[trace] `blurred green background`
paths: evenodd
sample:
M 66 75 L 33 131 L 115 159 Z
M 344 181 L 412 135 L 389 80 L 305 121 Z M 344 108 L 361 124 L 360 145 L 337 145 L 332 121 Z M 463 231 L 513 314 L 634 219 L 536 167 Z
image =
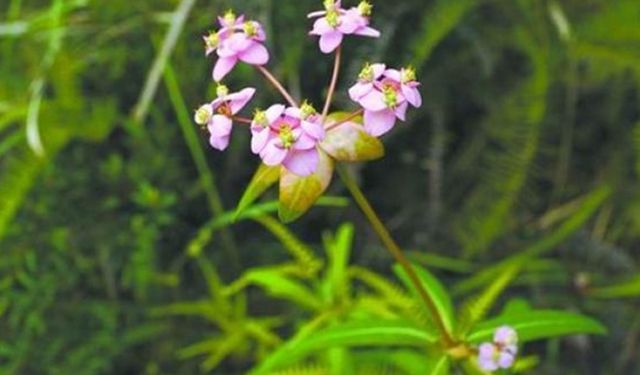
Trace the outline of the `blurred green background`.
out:
M 224 284 L 235 280 L 247 267 L 274 264 L 288 258 L 282 243 L 256 222 L 240 222 L 212 235 L 212 221 L 234 208 L 259 160 L 249 152 L 249 134 L 236 128 L 229 150 L 223 154 L 208 147 L 206 134 L 192 124 L 192 110 L 215 96 L 210 76 L 213 60 L 204 57 L 201 36 L 214 27 L 214 16 L 230 8 L 265 23 L 272 70 L 298 98 L 304 97 L 321 107 L 333 59 L 320 53 L 305 13 L 322 7 L 320 1 L 266 0 L 225 1 L 167 0 L 3 0 L 0 5 L 0 374 L 241 374 L 262 357 L 251 339 L 204 367 L 202 353 L 182 349 L 221 332 L 204 313 L 181 314 L 162 307 L 181 301 L 206 300 L 211 281 L 200 271 L 214 264 Z M 345 61 L 335 107 L 353 109 L 346 92 L 363 63 L 383 61 L 392 66 L 412 65 L 417 69 L 425 104 L 384 139 L 388 155 L 382 160 L 353 166 L 365 191 L 393 233 L 415 260 L 429 266 L 461 297 L 474 288 L 472 274 L 522 252 L 536 256 L 507 294 L 527 299 L 534 306 L 579 310 L 603 321 L 610 331 L 606 338 L 574 337 L 527 346 L 524 352 L 541 356 L 535 374 L 640 374 L 639 252 L 640 218 L 640 2 L 636 0 L 399 0 L 376 1 L 372 24 L 384 33 L 379 40 L 348 38 L 344 49 Z M 354 205 L 317 208 L 288 228 L 320 254 L 321 234 L 346 222 L 355 223 L 355 242 L 351 262 L 390 276 L 390 260 Z M 307 316 L 302 309 L 251 290 L 244 303 L 252 316 L 277 315 L 285 320 L 277 334 L 286 339 Z M 253 104 L 264 107 L 282 99 L 248 66 L 239 66 L 225 82 L 233 89 L 254 85 L 259 90 Z M 347 196 L 341 183 L 334 181 L 329 194 Z

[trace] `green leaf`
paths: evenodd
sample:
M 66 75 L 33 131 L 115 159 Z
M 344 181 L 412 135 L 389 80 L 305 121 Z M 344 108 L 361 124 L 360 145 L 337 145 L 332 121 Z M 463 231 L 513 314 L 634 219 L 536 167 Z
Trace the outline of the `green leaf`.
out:
M 494 304 L 497 299 L 504 290 L 515 277 L 521 268 L 521 264 L 515 264 L 502 270 L 499 276 L 480 293 L 476 296 L 472 297 L 465 303 L 461 309 L 461 317 L 458 319 L 459 331 L 462 335 L 466 334 L 468 330 L 472 328 L 474 324 L 483 319 Z
M 255 172 L 238 205 L 235 212 L 234 218 L 236 218 L 266 190 L 271 186 L 277 182 L 280 175 L 280 167 L 270 167 L 262 163 Z
M 453 287 L 453 295 L 465 293 L 489 283 L 494 279 L 496 274 L 508 267 L 515 264 L 526 264 L 537 257 L 553 250 L 560 244 L 584 225 L 611 194 L 612 190 L 609 186 L 605 185 L 596 189 L 584 197 L 580 209 L 562 223 L 556 230 L 534 243 L 526 249 L 482 270 L 470 277 L 463 280 Z
M 445 327 L 449 333 L 453 333 L 454 327 L 454 310 L 451 298 L 445 288 L 438 279 L 425 269 L 413 263 L 413 267 L 416 273 L 427 293 L 434 303 L 440 317 L 440 320 L 444 323 Z M 416 298 L 420 298 L 418 294 L 405 271 L 398 263 L 394 267 L 394 271 Z
M 349 322 L 333 326 L 314 333 L 297 340 L 293 340 L 282 346 L 262 363 L 258 368 L 251 372 L 252 375 L 265 374 L 274 369 L 291 364 L 314 352 L 335 347 L 356 346 L 413 346 L 422 347 L 437 342 L 438 338 L 408 320 L 394 320 L 386 321 L 377 319 Z
M 324 238 L 325 247 L 329 261 L 326 280 L 327 290 L 327 295 L 335 298 L 346 297 L 349 293 L 349 285 L 347 273 L 348 264 L 353 240 L 354 228 L 352 224 L 344 224 L 339 227 L 335 236 L 325 235 Z
M 382 143 L 379 139 L 368 134 L 361 124 L 362 120 L 361 115 L 338 126 L 327 131 L 325 138 L 321 143 L 320 147 L 336 160 L 349 162 L 374 160 L 384 156 L 384 147 Z M 334 123 L 341 121 L 350 114 L 342 111 L 328 115 L 328 121 L 329 127 Z
M 640 275 L 628 281 L 613 285 L 604 287 L 594 288 L 589 291 L 589 295 L 593 297 L 602 298 L 614 298 L 635 297 L 640 296 Z
M 246 272 L 242 277 L 246 284 L 255 284 L 265 289 L 265 292 L 274 297 L 286 299 L 308 309 L 315 310 L 320 308 L 321 304 L 320 300 L 303 284 L 288 277 L 278 270 L 266 269 L 254 269 Z
M 448 375 L 449 373 L 450 361 L 448 356 L 447 355 L 443 355 L 434 361 L 432 366 L 426 374 L 429 375 Z
M 316 172 L 310 176 L 304 177 L 299 176 L 288 171 L 283 166 L 280 179 L 279 210 L 279 216 L 280 220 L 286 223 L 294 221 L 306 212 L 318 199 L 323 194 L 330 182 L 333 174 L 334 164 L 333 160 L 323 151 L 319 150 L 319 160 Z
M 500 316 L 494 319 L 483 322 L 477 325 L 467 337 L 470 342 L 475 343 L 486 341 L 491 341 L 495 330 L 502 325 L 507 325 L 516 330 L 520 342 L 524 342 L 553 337 L 576 334 L 604 334 L 608 331 L 602 324 L 588 317 L 570 312 L 546 310 L 521 312 Z

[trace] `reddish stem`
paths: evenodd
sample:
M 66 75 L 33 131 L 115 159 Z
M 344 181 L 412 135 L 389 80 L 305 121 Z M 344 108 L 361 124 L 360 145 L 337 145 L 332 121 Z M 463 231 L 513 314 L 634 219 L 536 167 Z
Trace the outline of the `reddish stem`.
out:
M 276 78 L 263 66 L 256 66 L 256 69 L 261 72 L 270 83 L 280 92 L 290 105 L 294 107 L 298 107 L 298 104 L 288 92 Z
M 332 101 L 336 86 L 340 68 L 341 56 L 341 47 L 337 48 L 335 58 L 332 76 L 326 100 L 324 106 L 322 114 L 322 118 L 321 123 L 322 121 L 323 125 L 326 118 Z
M 328 131 L 349 121 L 363 114 L 364 109 L 360 109 L 356 111 L 348 115 L 348 116 L 341 120 L 337 122 L 333 123 L 326 127 L 325 126 L 325 131 Z

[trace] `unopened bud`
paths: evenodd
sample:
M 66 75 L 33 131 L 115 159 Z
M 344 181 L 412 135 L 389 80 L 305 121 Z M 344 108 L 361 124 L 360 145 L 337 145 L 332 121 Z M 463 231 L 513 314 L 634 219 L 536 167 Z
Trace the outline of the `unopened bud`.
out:
M 199 125 L 206 125 L 211 119 L 213 115 L 213 111 L 211 105 L 209 104 L 205 104 L 200 107 L 196 112 L 194 118 L 195 122 Z
M 228 87 L 222 84 L 218 84 L 218 85 L 216 89 L 216 93 L 219 98 L 222 97 L 226 96 L 229 94 L 229 90 Z
M 372 4 L 365 0 L 364 0 L 359 3 L 359 4 L 357 8 L 359 13 L 363 16 L 367 17 L 371 15 L 373 7 Z
M 315 109 L 309 102 L 305 100 L 300 108 L 302 115 L 302 119 L 306 119 L 311 116 L 317 113 Z
M 246 35 L 250 37 L 257 35 L 258 31 L 255 22 L 251 21 L 248 21 L 244 23 L 243 28 Z
M 411 82 L 416 80 L 416 73 L 414 68 L 412 67 L 409 67 L 401 69 L 401 81 L 402 83 L 406 83 Z
M 233 10 L 231 9 L 230 9 L 226 11 L 223 17 L 223 18 L 225 25 L 225 26 L 230 27 L 234 25 L 236 20 L 236 16 Z
M 256 124 L 260 126 L 264 127 L 268 126 L 268 119 L 265 111 L 257 109 L 254 114 L 253 121 Z

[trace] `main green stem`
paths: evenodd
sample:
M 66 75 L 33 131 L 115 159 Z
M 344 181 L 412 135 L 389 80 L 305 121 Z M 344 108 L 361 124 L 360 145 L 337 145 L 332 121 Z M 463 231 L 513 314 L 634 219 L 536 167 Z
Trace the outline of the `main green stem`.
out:
M 439 313 L 433 300 L 426 291 L 412 266 L 381 220 L 376 213 L 360 188 L 348 171 L 343 166 L 338 165 L 337 170 L 343 182 L 371 225 L 374 230 L 386 248 L 405 271 L 423 301 L 433 317 L 436 324 L 442 335 L 445 346 L 450 347 L 454 345 L 455 341 L 447 329 Z

